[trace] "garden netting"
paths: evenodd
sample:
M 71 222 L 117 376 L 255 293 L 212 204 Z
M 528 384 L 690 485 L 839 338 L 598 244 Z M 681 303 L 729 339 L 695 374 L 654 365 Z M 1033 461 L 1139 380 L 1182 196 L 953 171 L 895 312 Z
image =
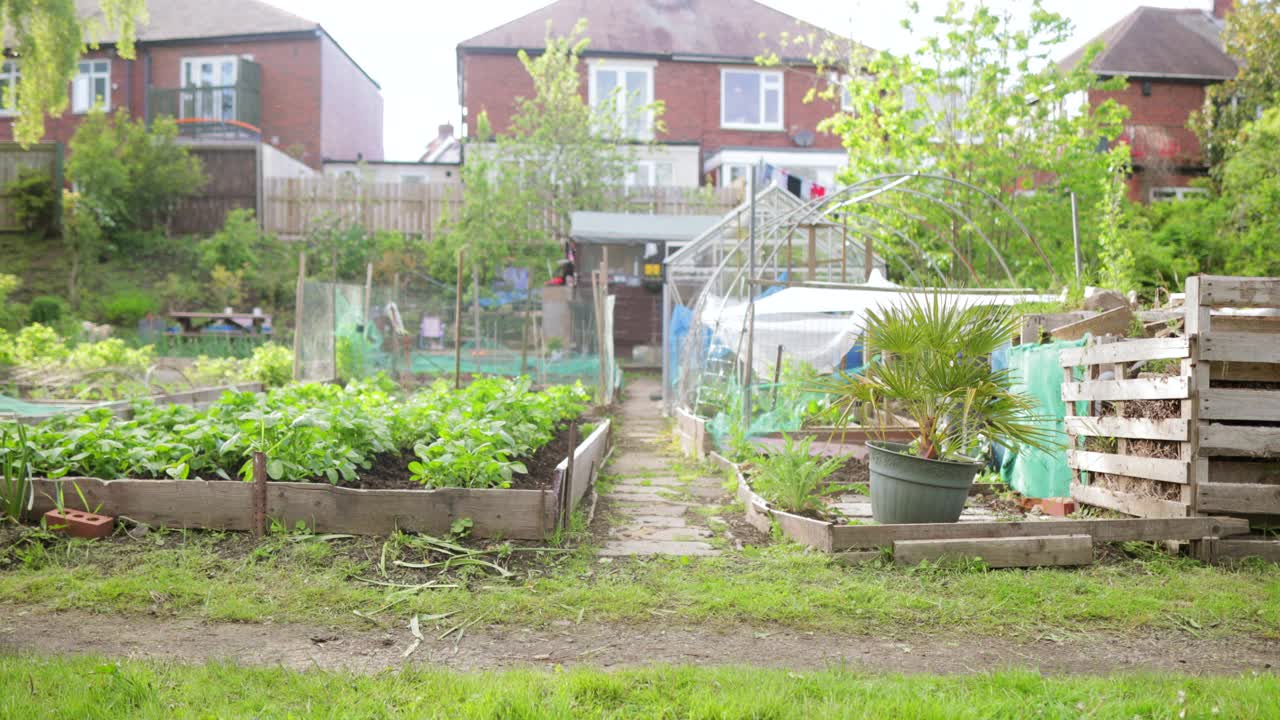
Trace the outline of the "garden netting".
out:
M 590 287 L 505 287 L 498 285 L 482 289 L 478 298 L 466 287 L 460 314 L 455 288 L 420 276 L 404 276 L 394 283 L 365 285 L 312 280 L 304 282 L 298 321 L 299 379 L 314 381 L 360 378 L 378 374 L 427 376 L 453 376 L 456 367 L 463 375 L 529 376 L 542 385 L 580 382 L 595 390 L 603 384 L 610 396 L 622 379 L 612 356 L 613 297 L 603 298 L 602 322 L 597 324 L 597 298 Z M 456 353 L 455 330 L 459 331 L 461 353 Z

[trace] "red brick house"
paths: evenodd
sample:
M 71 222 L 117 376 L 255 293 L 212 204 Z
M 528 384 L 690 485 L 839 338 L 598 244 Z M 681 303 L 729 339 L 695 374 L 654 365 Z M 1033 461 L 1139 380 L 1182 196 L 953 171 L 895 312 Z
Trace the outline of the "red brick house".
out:
M 1224 17 L 1233 5 L 1232 0 L 1214 0 L 1212 11 L 1139 7 L 1085 45 L 1101 41 L 1103 48 L 1089 67 L 1103 77 L 1126 77 L 1128 85 L 1119 91 L 1091 91 L 1088 101 L 1093 108 L 1110 98 L 1127 107 L 1131 113 L 1120 141 L 1130 144 L 1134 169 L 1130 182 L 1130 198 L 1136 201 L 1146 202 L 1176 199 L 1201 190 L 1191 187 L 1191 182 L 1209 171 L 1196 135 L 1187 125 L 1190 115 L 1204 106 L 1207 87 L 1236 76 L 1237 64 L 1223 51 L 1220 37 Z M 1072 68 L 1082 61 L 1084 46 L 1062 60 L 1060 64 Z
M 110 37 L 99 37 L 100 49 L 88 51 L 80 62 L 78 75 L 69 89 L 71 102 L 67 111 L 46 121 L 46 140 L 67 143 L 84 115 L 96 104 L 111 112 L 123 107 L 134 117 L 175 116 L 188 134 L 198 135 L 201 127 L 212 136 L 247 135 L 289 153 L 316 169 L 326 157 L 383 158 L 383 104 L 380 87 L 320 25 L 256 0 L 148 0 L 149 20 L 138 27 L 135 60 L 120 58 Z M 12 84 L 21 71 L 20 59 L 6 59 L 0 69 L 0 85 Z M 0 106 L 0 140 L 12 139 L 12 115 Z M 84 18 L 100 13 L 98 0 L 76 0 Z
M 637 139 L 656 139 L 659 149 L 641 161 L 629 184 L 667 185 L 728 184 L 743 177 L 748 167 L 761 159 L 828 185 L 847 158 L 837 137 L 817 132 L 818 123 L 838 110 L 834 103 L 820 99 L 803 102 L 810 90 L 828 84 L 803 57 L 784 59 L 785 68 L 761 68 L 754 59 L 767 50 L 778 50 L 780 34 L 829 34 L 753 0 L 561 0 L 460 43 L 457 47 L 459 96 L 466 133 L 474 136 L 478 114 L 486 112 L 495 133 L 508 128 L 517 97 L 532 95 L 532 83 L 517 59 L 517 51 L 537 52 L 544 47 L 547 32 L 567 35 L 579 19 L 585 19 L 590 43 L 583 57 L 583 97 L 593 103 L 616 101 L 620 117 L 634 116 L 626 109 L 663 101 L 665 130 L 653 138 L 653 121 L 633 118 L 628 127 Z

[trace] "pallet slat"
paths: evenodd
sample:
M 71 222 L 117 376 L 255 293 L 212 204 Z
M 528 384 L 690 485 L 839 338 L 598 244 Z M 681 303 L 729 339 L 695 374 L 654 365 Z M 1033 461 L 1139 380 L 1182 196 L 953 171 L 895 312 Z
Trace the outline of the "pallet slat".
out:
M 1211 276 L 1199 276 L 1200 294 L 1200 305 L 1210 307 L 1269 308 L 1280 307 L 1280 278 L 1253 277 Z
M 1083 534 L 1091 536 L 1095 542 L 1145 541 L 1195 539 L 1206 537 L 1224 537 L 1249 533 L 1248 521 L 1240 518 L 1218 517 L 1186 517 L 1182 517 L 1081 520 L 1055 520 L 975 523 L 908 524 L 898 525 L 837 525 L 832 528 L 833 549 L 837 551 L 887 546 L 903 540 L 1054 536 Z
M 1143 400 L 1166 399 L 1185 399 L 1189 397 L 1188 390 L 1189 385 L 1187 377 L 1170 377 L 1166 378 L 1149 378 L 1130 380 L 1115 380 L 1063 383 L 1062 388 L 1062 399 L 1066 401 L 1089 400 Z
M 1115 437 L 1175 441 L 1187 441 L 1189 433 L 1189 423 L 1187 419 L 1176 418 L 1156 420 L 1144 418 L 1109 417 L 1065 417 L 1066 432 L 1074 435 L 1096 437 Z
M 1201 423 L 1199 430 L 1199 456 L 1216 456 L 1261 457 L 1280 454 L 1280 427 L 1244 426 L 1231 426 L 1215 423 Z
M 1280 539 L 1224 538 L 1215 541 L 1215 558 L 1217 562 L 1242 560 L 1246 558 L 1257 557 L 1269 562 L 1280 563 Z
M 1072 498 L 1085 504 L 1108 509 L 1145 519 L 1186 519 L 1189 511 L 1188 506 L 1180 502 L 1136 495 L 1088 485 L 1073 484 L 1070 491 Z M 1166 538 L 1141 538 L 1144 539 L 1182 539 L 1170 537 Z M 1241 521 L 1246 531 L 1248 526 L 1247 521 Z M 1207 533 L 1204 538 L 1218 533 Z
M 1280 514 L 1280 485 L 1219 483 L 1204 483 L 1197 486 L 1197 507 L 1203 512 L 1217 512 L 1251 514 Z
M 1188 357 L 1190 352 L 1187 337 L 1173 338 L 1139 339 L 1113 343 L 1091 345 L 1086 347 L 1065 349 L 1060 352 L 1060 361 L 1064 367 L 1139 361 L 1159 359 L 1175 359 Z
M 1055 340 L 1077 340 L 1088 334 L 1098 336 L 1111 334 L 1122 335 L 1128 330 L 1135 316 L 1129 307 L 1117 307 L 1094 316 L 1051 329 L 1050 334 Z
M 1216 361 L 1271 363 L 1280 363 L 1280 336 L 1265 334 L 1242 332 L 1218 332 L 1214 331 L 1203 336 L 1200 341 L 1200 359 Z M 1211 320 L 1211 325 L 1217 325 L 1218 318 Z
M 1093 562 L 1092 538 L 1088 535 L 1073 534 L 1068 535 L 1003 538 L 901 541 L 894 543 L 894 560 L 896 565 L 914 565 L 926 560 L 936 561 L 946 558 L 980 558 L 991 568 L 1088 565 Z
M 1181 484 L 1188 483 L 1188 463 L 1181 460 L 1141 457 L 1128 455 L 1119 455 L 1088 451 L 1068 450 L 1068 463 L 1070 467 L 1083 471 L 1120 475 Z
M 1200 392 L 1200 418 L 1208 420 L 1226 420 L 1272 422 L 1280 422 L 1280 391 L 1241 389 L 1224 389 L 1202 388 Z

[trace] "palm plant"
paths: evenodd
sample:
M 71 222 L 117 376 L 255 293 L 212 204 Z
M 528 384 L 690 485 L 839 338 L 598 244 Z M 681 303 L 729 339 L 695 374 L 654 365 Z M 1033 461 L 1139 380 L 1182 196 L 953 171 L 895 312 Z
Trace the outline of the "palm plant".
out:
M 866 346 L 879 354 L 858 376 L 840 374 L 819 382 L 823 391 L 833 395 L 835 405 L 844 408 L 842 424 L 854 418 L 868 426 L 880 425 L 895 412 L 908 416 L 919 426 L 910 451 L 919 457 L 933 460 L 966 457 L 976 452 L 984 441 L 996 440 L 1008 445 L 1025 445 L 1045 449 L 1053 447 L 1053 434 L 1036 423 L 1034 399 L 1011 391 L 1010 371 L 992 369 L 989 356 L 1016 334 L 1018 320 L 1010 306 L 969 304 L 937 294 L 908 296 L 904 303 L 869 311 L 865 331 Z

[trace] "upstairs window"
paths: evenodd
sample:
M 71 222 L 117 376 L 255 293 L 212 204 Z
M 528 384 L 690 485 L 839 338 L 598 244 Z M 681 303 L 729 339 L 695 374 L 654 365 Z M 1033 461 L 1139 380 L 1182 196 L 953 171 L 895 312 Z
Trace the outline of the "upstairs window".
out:
M 1161 202 L 1178 201 L 1198 197 L 1205 197 L 1209 194 L 1207 189 L 1196 187 L 1152 187 L 1149 192 L 1149 197 L 1151 202 Z
M 78 63 L 78 70 L 72 85 L 72 112 L 79 114 L 88 113 L 94 106 L 100 106 L 102 110 L 109 111 L 111 101 L 110 60 L 86 60 Z
M 641 140 L 651 139 L 653 135 L 653 122 L 652 111 L 648 108 L 654 101 L 654 63 L 615 61 L 596 61 L 591 64 L 589 87 L 589 99 L 592 106 L 603 111 L 613 126 L 627 138 Z
M 782 100 L 783 96 L 783 77 L 781 72 L 748 70 L 724 69 L 722 73 L 721 127 L 731 129 L 766 130 L 781 130 L 783 126 Z
M 20 76 L 19 67 L 16 61 L 9 60 L 0 65 L 0 115 L 11 115 L 17 113 L 16 92 Z

